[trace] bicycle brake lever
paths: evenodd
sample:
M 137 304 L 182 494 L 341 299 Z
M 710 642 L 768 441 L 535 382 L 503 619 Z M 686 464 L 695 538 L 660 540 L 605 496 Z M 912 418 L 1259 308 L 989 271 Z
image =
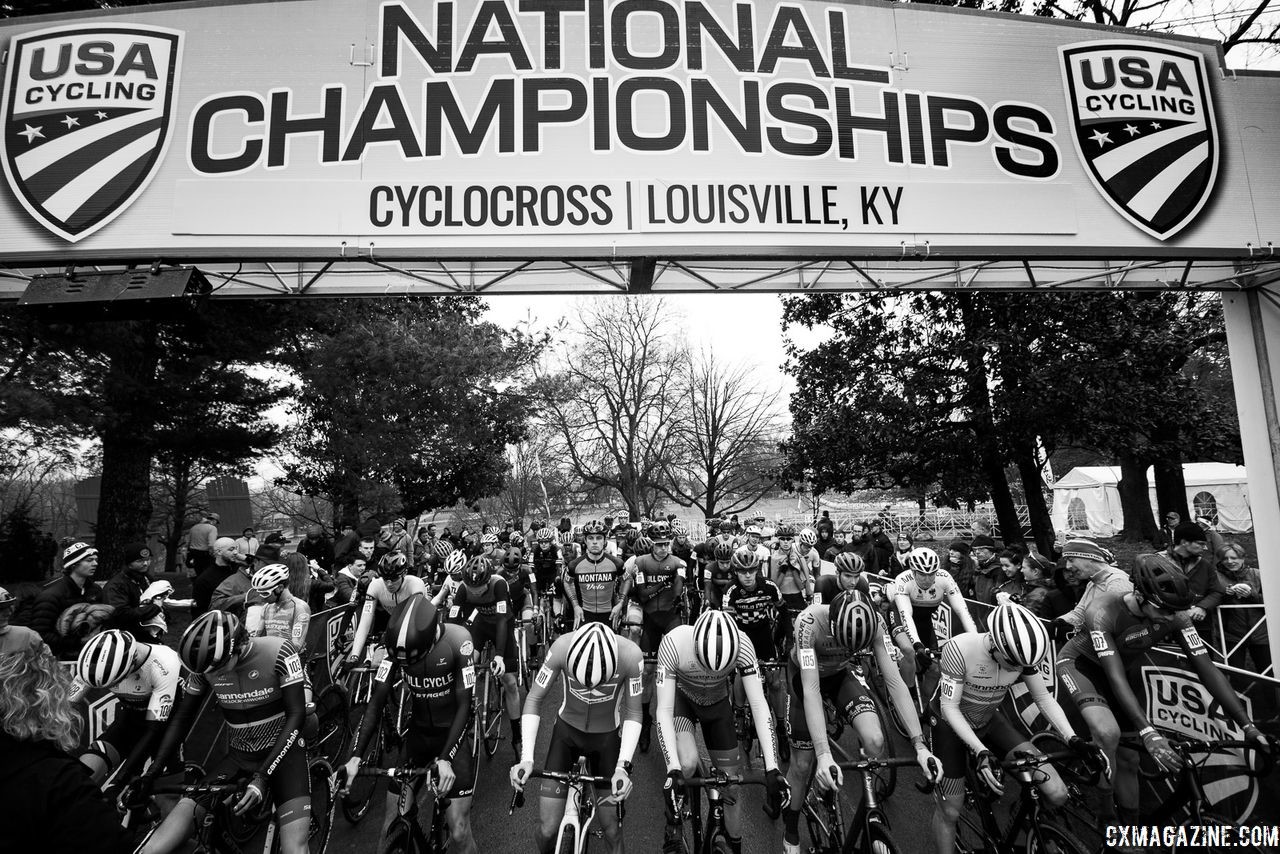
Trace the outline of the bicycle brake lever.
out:
M 513 814 L 515 810 L 524 806 L 524 795 L 523 791 L 516 791 L 513 795 L 509 810 L 509 815 Z

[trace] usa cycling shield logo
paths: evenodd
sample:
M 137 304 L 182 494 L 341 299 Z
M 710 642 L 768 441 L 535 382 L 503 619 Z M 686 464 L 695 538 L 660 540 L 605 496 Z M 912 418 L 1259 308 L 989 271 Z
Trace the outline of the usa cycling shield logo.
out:
M 1075 149 L 1099 193 L 1127 220 L 1159 240 L 1168 240 L 1193 221 L 1213 194 L 1220 163 L 1220 145 L 1203 54 L 1187 50 L 1144 43 L 1105 41 L 1061 46 L 1062 69 Z
M 49 29 L 25 34 L 12 38 L 3 91 L 3 169 L 9 186 L 28 213 L 46 229 L 74 243 L 107 225 L 133 202 L 153 178 L 171 138 L 181 50 L 182 32 L 157 27 L 129 25 Z

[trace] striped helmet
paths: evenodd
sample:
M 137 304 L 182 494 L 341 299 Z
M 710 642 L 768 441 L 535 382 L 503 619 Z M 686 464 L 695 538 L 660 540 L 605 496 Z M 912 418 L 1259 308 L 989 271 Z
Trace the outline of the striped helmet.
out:
M 641 536 L 634 541 L 633 547 L 636 555 L 644 555 L 651 554 L 653 549 L 654 543 L 649 537 Z
M 465 553 L 459 550 L 455 550 L 448 555 L 444 563 L 443 569 L 449 575 L 460 579 L 463 571 L 467 564 L 467 557 Z
M 830 606 L 829 613 L 832 638 L 843 648 L 856 652 L 861 651 L 868 647 L 874 637 L 878 627 L 877 613 L 874 608 L 861 592 L 856 590 L 842 592 L 835 597 Z
M 244 631 L 240 621 L 235 615 L 220 610 L 212 610 L 201 615 L 191 623 L 181 637 L 178 650 L 183 664 L 194 673 L 202 673 L 225 665 L 237 652 L 244 639 Z
M 673 520 L 670 524 L 671 531 L 673 538 L 680 538 L 688 536 L 689 531 L 686 525 L 681 520 Z
M 1051 648 L 1048 632 L 1039 619 L 1024 606 L 1014 603 L 997 605 L 987 619 L 994 647 L 1015 664 L 1021 667 L 1036 667 L 1048 654 Z
M 576 632 L 570 645 L 567 657 L 567 668 L 575 681 L 590 690 L 615 677 L 617 670 L 619 654 L 615 635 L 604 623 L 588 623 Z
M 483 546 L 489 545 L 496 546 L 499 541 L 497 536 L 492 533 L 486 533 L 481 536 L 479 543 Z
M 274 563 L 263 567 L 255 572 L 252 577 L 251 584 L 254 591 L 265 595 L 270 593 L 288 582 L 290 571 L 286 564 Z
M 427 655 L 438 639 L 439 628 L 437 607 L 428 599 L 421 594 L 414 594 L 396 607 L 389 620 L 383 643 L 391 652 L 396 662 L 402 665 L 412 665 Z
M 905 561 L 907 568 L 914 572 L 929 574 L 935 573 L 939 570 L 940 562 L 937 553 L 927 547 L 919 547 L 912 550 L 908 555 Z
M 835 557 L 834 564 L 838 573 L 860 574 L 864 569 L 865 565 L 863 558 L 855 552 L 842 552 Z
M 435 554 L 441 558 L 447 558 L 455 550 L 452 544 L 449 540 L 440 539 L 435 543 L 434 548 Z
M 588 521 L 582 525 L 582 535 L 587 536 L 598 535 L 602 536 L 606 535 L 606 529 L 602 521 L 594 519 Z
M 724 611 L 716 610 L 708 610 L 698 617 L 694 625 L 694 645 L 696 658 L 703 667 L 714 673 L 725 673 L 736 664 L 741 646 L 741 637 L 739 628 L 731 616 Z
M 135 667 L 133 658 L 136 642 L 132 635 L 120 630 L 107 630 L 91 638 L 82 650 L 78 658 L 76 672 L 80 680 L 93 687 L 104 688 L 111 686 L 130 673 Z

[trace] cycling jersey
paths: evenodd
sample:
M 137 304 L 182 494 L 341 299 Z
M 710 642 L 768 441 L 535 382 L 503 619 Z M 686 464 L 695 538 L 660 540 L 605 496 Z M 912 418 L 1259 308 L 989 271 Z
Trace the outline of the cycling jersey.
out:
M 305 649 L 306 637 L 311 616 L 311 610 L 307 603 L 298 597 L 289 596 L 288 600 L 271 604 L 267 603 L 251 606 L 248 613 L 247 624 L 251 635 L 277 637 L 291 642 L 300 652 Z
M 770 624 L 774 621 L 777 608 L 782 604 L 782 595 L 778 587 L 772 580 L 761 578 L 753 589 L 749 590 L 736 582 L 729 588 L 724 600 L 725 610 L 732 614 L 736 622 L 743 627 L 762 624 Z
M 211 688 L 225 715 L 230 733 L 231 749 L 252 753 L 268 750 L 275 742 L 285 722 L 286 714 L 283 688 L 303 682 L 303 667 L 295 647 L 287 641 L 272 637 L 254 638 L 235 666 L 220 668 L 205 674 L 189 673 L 184 686 L 186 692 L 194 696 L 202 695 Z
M 514 662 L 516 654 L 514 639 L 515 634 L 511 629 L 512 606 L 510 602 L 507 581 L 500 576 L 489 576 L 481 588 L 473 589 L 464 584 L 459 587 L 448 610 L 447 618 L 449 622 L 461 624 L 468 629 L 477 648 L 483 648 L 486 642 L 493 641 L 495 655 L 500 656 L 507 662 Z
M 798 549 L 794 547 L 789 551 L 779 551 L 774 558 L 771 576 L 777 583 L 782 593 L 806 593 L 811 580 L 820 576 L 821 561 L 816 549 L 811 549 L 803 556 Z
M 566 569 L 564 578 L 566 595 L 570 601 L 585 611 L 591 613 L 606 613 L 612 610 L 618 582 L 623 573 L 623 564 L 618 558 L 608 554 L 602 554 L 597 562 L 585 555 L 570 563 Z
M 817 580 L 814 591 L 813 604 L 831 604 L 834 600 L 844 589 L 840 584 L 838 575 L 824 575 Z M 870 586 L 865 574 L 859 574 L 853 589 L 869 596 Z
M 471 711 L 470 697 L 476 680 L 473 658 L 473 642 L 467 630 L 455 624 L 445 624 L 438 641 L 422 659 L 410 665 L 396 665 L 389 656 L 381 662 L 375 676 L 377 686 L 395 682 L 395 670 L 402 675 L 409 694 L 411 725 L 422 730 L 451 729 L 443 755 L 452 760 L 464 732 L 466 720 Z M 377 728 L 376 716 L 369 716 L 364 723 L 371 731 Z M 367 746 L 362 726 L 361 740 L 355 755 L 361 755 L 363 746 Z M 451 732 L 456 725 L 457 733 Z
M 558 547 L 553 543 L 545 544 L 539 543 L 533 547 L 531 554 L 532 562 L 536 576 L 541 580 L 547 580 L 553 577 L 556 573 L 559 558 Z
M 508 595 L 512 606 L 513 612 L 517 613 L 529 607 L 528 592 L 536 583 L 536 579 L 531 573 L 526 576 L 526 571 L 523 566 L 517 565 L 510 568 L 504 563 L 498 571 L 498 575 L 507 581 L 508 589 Z
M 529 689 L 523 708 L 525 716 L 537 716 L 541 701 L 555 679 L 560 678 L 562 701 L 558 713 L 560 719 L 575 729 L 587 733 L 615 732 L 625 720 L 640 722 L 641 716 L 643 657 L 639 647 L 627 638 L 618 637 L 618 663 L 615 675 L 595 688 L 587 689 L 571 677 L 565 666 L 575 633 L 560 635 L 550 647 L 545 660 Z M 531 759 L 537 732 L 535 728 L 531 737 L 523 741 Z
M 122 709 L 145 715 L 145 720 L 163 722 L 169 719 L 182 681 L 180 657 L 176 651 L 158 644 L 149 644 L 146 658 L 135 670 L 110 687 L 110 692 L 119 700 Z M 69 699 L 74 702 L 82 698 L 89 686 L 78 678 L 73 681 Z
M 707 589 L 707 608 L 718 609 L 722 607 L 724 596 L 734 579 L 730 563 L 721 563 L 713 560 L 704 567 L 703 574 L 704 585 Z
M 1001 666 L 992 655 L 990 637 L 988 633 L 963 633 L 948 641 L 943 647 L 941 657 L 941 677 L 938 695 L 940 712 L 968 745 L 978 753 L 983 743 L 956 723 L 955 714 L 959 715 L 970 730 L 982 730 L 990 723 L 1013 683 L 1021 680 L 1055 729 L 1068 736 L 1074 734 L 1061 708 L 1052 698 L 1040 672 L 1036 668 L 1010 669 Z
M 958 586 L 949 572 L 940 569 L 936 574 L 932 586 L 925 588 L 920 587 L 912 571 L 903 572 L 893 581 L 894 599 L 905 629 L 913 644 L 922 642 L 916 620 L 929 616 L 945 599 L 967 632 L 975 632 L 976 628 Z M 922 612 L 919 618 L 914 615 L 918 608 Z
M 626 569 L 625 578 L 631 581 L 631 594 L 641 605 L 646 615 L 674 611 L 678 604 L 676 582 L 684 577 L 685 565 L 680 559 L 670 555 L 660 561 L 651 555 L 642 555 L 635 558 Z
M 694 652 L 693 627 L 684 625 L 675 628 L 664 637 L 659 647 L 655 684 L 660 685 L 667 679 L 673 680 L 678 690 L 695 703 L 701 705 L 709 705 L 727 697 L 729 689 L 729 673 L 714 673 L 706 669 L 698 660 Z M 735 669 L 740 677 L 758 676 L 758 662 L 754 647 L 743 637 Z
M 416 576 L 407 575 L 402 577 L 398 588 L 393 592 L 388 589 L 385 579 L 379 577 L 372 580 L 367 589 L 352 647 L 352 655 L 357 656 L 362 653 L 370 632 L 374 626 L 374 619 L 379 609 L 389 615 L 398 604 L 407 600 L 414 594 L 426 594 L 426 581 Z

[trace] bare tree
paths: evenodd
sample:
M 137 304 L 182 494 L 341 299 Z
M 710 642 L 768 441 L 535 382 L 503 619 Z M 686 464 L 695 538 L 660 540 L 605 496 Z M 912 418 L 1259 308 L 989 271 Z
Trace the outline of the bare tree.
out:
M 541 417 L 557 437 L 558 452 L 586 491 L 605 487 L 618 493 L 633 518 L 652 513 L 659 499 L 658 481 L 674 462 L 677 446 L 677 376 L 680 358 L 664 301 L 655 297 L 599 298 L 576 306 L 577 322 L 569 326 L 565 336 L 571 343 L 560 350 L 555 368 L 540 377 L 549 398 Z
M 725 365 L 710 349 L 697 353 L 686 353 L 678 377 L 677 396 L 679 416 L 675 423 L 676 453 L 657 488 L 678 504 L 699 508 L 705 516 L 746 511 L 778 485 L 770 472 L 778 465 L 779 415 L 779 388 L 759 382 L 756 371 L 744 365 Z

